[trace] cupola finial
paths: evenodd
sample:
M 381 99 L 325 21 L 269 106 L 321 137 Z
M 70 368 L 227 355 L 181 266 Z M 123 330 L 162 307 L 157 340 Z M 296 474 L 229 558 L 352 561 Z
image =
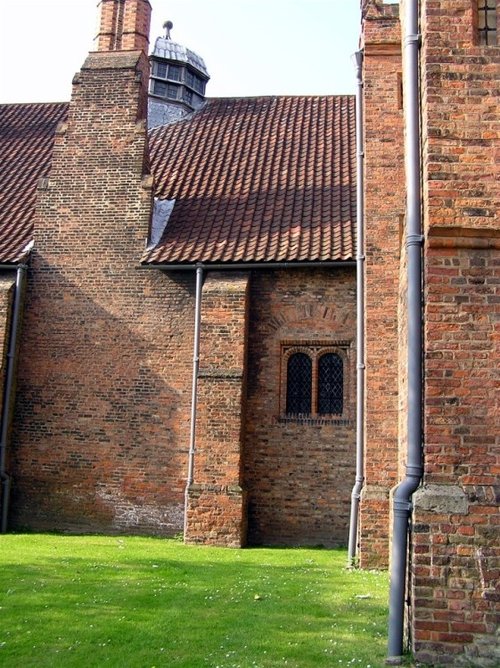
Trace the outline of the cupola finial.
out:
M 172 21 L 168 20 L 163 25 L 163 27 L 166 31 L 166 38 L 167 40 L 171 40 L 171 36 L 170 31 L 172 30 L 173 26 L 173 25 Z

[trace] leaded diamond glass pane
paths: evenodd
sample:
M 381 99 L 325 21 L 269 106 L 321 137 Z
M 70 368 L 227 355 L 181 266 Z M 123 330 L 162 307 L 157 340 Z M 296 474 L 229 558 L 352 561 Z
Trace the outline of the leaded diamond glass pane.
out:
M 309 415 L 311 411 L 312 375 L 312 362 L 308 355 L 304 353 L 295 353 L 288 358 L 287 369 L 287 384 L 286 407 L 286 413 L 290 415 Z
M 495 45 L 497 42 L 496 28 L 497 20 L 497 7 L 496 0 L 478 0 L 478 27 L 479 43 L 482 45 Z
M 343 362 L 340 356 L 334 353 L 326 353 L 320 357 L 318 365 L 318 414 L 341 414 L 343 411 Z

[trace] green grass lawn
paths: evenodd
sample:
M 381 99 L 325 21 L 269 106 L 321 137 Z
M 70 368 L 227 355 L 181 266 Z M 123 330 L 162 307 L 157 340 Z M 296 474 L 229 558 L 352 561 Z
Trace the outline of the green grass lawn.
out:
M 150 667 L 254 667 L 285 666 L 297 668 L 343 666 L 378 667 L 384 665 L 387 604 L 387 574 L 345 570 L 346 554 L 345 550 L 293 549 L 230 549 L 186 546 L 175 540 L 129 537 L 35 535 L 0 535 L 0 666 L 22 668 L 91 666 Z

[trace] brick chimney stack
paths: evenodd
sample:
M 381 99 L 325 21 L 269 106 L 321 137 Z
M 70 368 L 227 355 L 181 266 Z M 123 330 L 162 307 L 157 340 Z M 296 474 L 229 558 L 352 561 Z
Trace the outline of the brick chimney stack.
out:
M 100 0 L 98 7 L 100 11 L 99 30 L 95 40 L 96 51 L 118 51 L 141 50 L 147 54 L 149 45 L 149 36 L 151 13 L 151 6 L 149 0 Z

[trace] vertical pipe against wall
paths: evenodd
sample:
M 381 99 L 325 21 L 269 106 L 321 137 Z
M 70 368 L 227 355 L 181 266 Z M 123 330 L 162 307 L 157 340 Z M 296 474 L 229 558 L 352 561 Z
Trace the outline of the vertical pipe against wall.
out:
M 189 449 L 188 456 L 188 471 L 185 492 L 184 519 L 184 540 L 186 540 L 187 532 L 188 507 L 189 501 L 189 490 L 194 480 L 194 470 L 196 446 L 196 427 L 197 405 L 197 389 L 199 365 L 200 336 L 201 314 L 202 287 L 203 281 L 203 267 L 199 265 L 196 269 L 195 315 L 194 322 L 194 331 L 193 354 L 191 408 Z
M 2 418 L 0 442 L 0 476 L 2 492 L 1 511 L 1 532 L 5 533 L 7 531 L 11 478 L 6 471 L 6 460 L 9 432 L 14 404 L 13 392 L 17 350 L 18 346 L 18 336 L 21 313 L 21 303 L 27 269 L 26 265 L 18 265 L 9 339 L 2 411 Z
M 357 354 L 356 427 L 356 469 L 355 482 L 351 495 L 351 507 L 348 548 L 348 565 L 353 566 L 356 557 L 358 538 L 358 524 L 360 495 L 364 480 L 364 395 L 365 373 L 365 351 L 364 294 L 365 290 L 364 281 L 364 266 L 365 260 L 364 245 L 364 157 L 363 80 L 362 72 L 363 64 L 363 51 L 357 51 L 355 55 L 357 74 L 356 115 L 357 178 L 356 191 L 356 220 L 357 242 L 356 271 L 357 275 L 356 288 L 357 334 L 356 338 Z
M 388 656 L 387 663 L 400 664 L 403 652 L 404 612 L 409 527 L 412 507 L 411 498 L 420 483 L 423 471 L 422 456 L 422 261 L 421 188 L 420 129 L 419 69 L 420 36 L 418 30 L 419 0 L 407 0 L 405 4 L 404 73 L 406 183 L 407 206 L 406 210 L 407 288 L 407 315 L 408 335 L 407 349 L 407 457 L 405 478 L 396 488 L 393 498 L 393 526 L 390 583 Z

